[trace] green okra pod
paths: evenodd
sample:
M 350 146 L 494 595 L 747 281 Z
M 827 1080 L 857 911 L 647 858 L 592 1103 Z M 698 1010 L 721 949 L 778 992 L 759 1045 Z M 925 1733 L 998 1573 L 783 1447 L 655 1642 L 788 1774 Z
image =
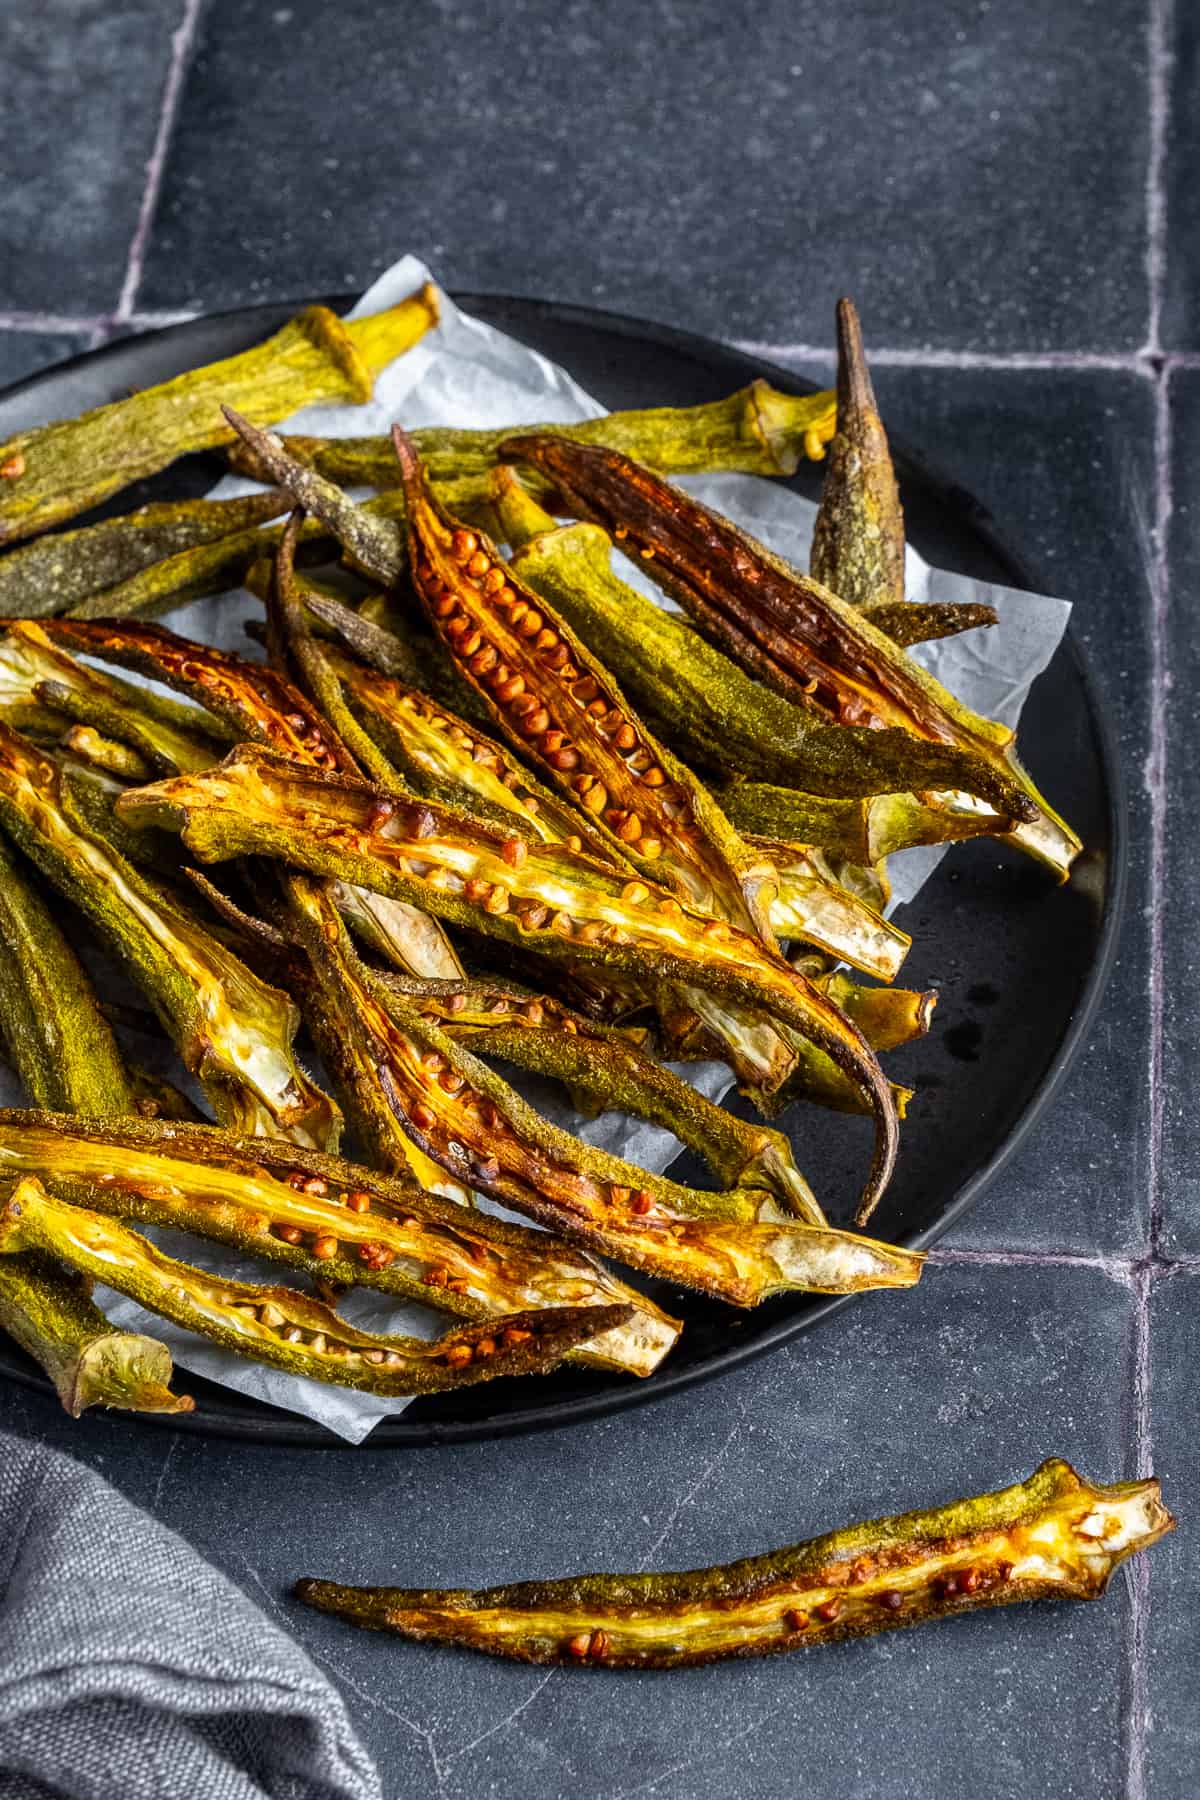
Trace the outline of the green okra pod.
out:
M 144 1307 L 232 1351 L 295 1375 L 385 1396 L 441 1391 L 500 1376 L 545 1372 L 587 1338 L 626 1323 L 631 1309 L 620 1306 L 563 1308 L 510 1314 L 495 1323 L 458 1325 L 437 1340 L 364 1332 L 341 1318 L 333 1308 L 288 1286 L 266 1286 L 230 1280 L 172 1258 L 118 1220 L 64 1203 L 49 1195 L 35 1177 L 23 1177 L 0 1207 L 0 1256 L 33 1249 L 48 1254 L 120 1291 Z
M 559 1306 L 621 1305 L 633 1308 L 630 1320 L 599 1334 L 572 1352 L 572 1360 L 643 1376 L 651 1373 L 678 1338 L 679 1323 L 584 1252 L 556 1238 L 460 1205 L 342 1159 L 271 1139 L 238 1137 L 213 1126 L 129 1117 L 88 1120 L 42 1112 L 0 1111 L 0 1177 L 36 1176 L 48 1190 L 72 1204 L 146 1225 L 184 1231 L 285 1266 L 308 1277 L 419 1300 L 465 1319 L 486 1320 L 515 1312 Z
M 55 888 L 81 908 L 146 993 L 189 1070 L 200 1080 L 220 1119 L 232 1124 L 293 1137 L 322 1147 L 335 1144 L 341 1123 L 337 1109 L 296 1063 L 291 1046 L 299 1017 L 289 996 L 263 982 L 182 905 L 128 861 L 76 809 L 56 763 L 0 723 L 0 822 Z
M 42 1367 L 53 1383 L 65 1410 L 76 1419 L 91 1405 L 138 1412 L 183 1413 L 194 1409 L 192 1397 L 170 1392 L 173 1369 L 168 1347 L 150 1336 L 115 1329 L 89 1299 L 80 1281 L 67 1275 L 51 1257 L 35 1253 L 0 1255 L 0 1326 Z
M 367 972 L 368 987 L 386 996 L 389 989 L 407 996 L 453 1040 L 466 1043 L 477 1056 L 499 1058 L 525 1070 L 562 1081 L 577 1103 L 594 1112 L 612 1108 L 658 1125 L 705 1159 L 715 1178 L 725 1187 L 760 1189 L 770 1193 L 788 1210 L 815 1223 L 823 1222 L 784 1135 L 758 1122 L 742 1119 L 706 1097 L 645 1051 L 636 1040 L 646 1034 L 598 1025 L 551 997 L 503 984 L 477 981 L 465 984 L 412 982 L 383 973 Z
M 0 959 L 0 1040 L 21 1081 L 38 1105 L 98 1116 L 133 1111 L 134 1102 L 126 1070 L 111 1028 L 101 1013 L 87 975 L 31 877 L 33 873 L 12 852 L 0 836 L 0 937 L 5 953 Z
M 674 744 L 685 759 L 726 779 L 732 773 L 843 800 L 909 789 L 970 788 L 979 775 L 976 759 L 952 746 L 921 741 L 898 727 L 881 730 L 826 722 L 754 679 L 678 614 L 666 610 L 621 580 L 612 567 L 612 539 L 600 525 L 585 521 L 560 528 L 524 494 L 510 474 L 498 474 L 495 499 L 503 533 L 514 546 L 513 566 L 524 582 L 559 611 L 632 696 L 651 723 Z
M 1154 1544 L 1175 1526 L 1155 1479 L 1093 1486 L 1061 1460 L 1047 1460 L 1027 1481 L 971 1499 L 845 1528 L 785 1550 L 681 1574 L 586 1575 L 475 1591 L 344 1587 L 330 1581 L 305 1579 L 295 1585 L 298 1599 L 357 1625 L 461 1646 L 527 1662 L 662 1669 L 808 1647 L 1024 1600 L 1101 1597 L 1113 1572 L 1127 1557 Z
M 437 320 L 436 293 L 428 286 L 389 311 L 346 323 L 322 306 L 309 307 L 267 341 L 244 352 L 69 420 L 28 430 L 0 445 L 0 464 L 6 469 L 0 501 L 0 543 L 35 535 L 90 508 L 128 484 L 160 470 L 184 454 L 228 442 L 232 435 L 221 415 L 220 401 L 232 401 L 263 424 L 283 418 L 304 405 L 324 400 L 369 400 L 378 371 L 418 340 Z
M 853 302 L 843 297 L 837 304 L 838 371 L 837 376 L 837 429 L 830 448 L 812 546 L 810 568 L 814 578 L 852 607 L 905 606 L 905 532 L 899 495 L 884 427 L 880 418 L 863 349 L 860 321 Z
M 408 901 L 436 915 L 563 960 L 632 972 L 640 983 L 697 988 L 761 1011 L 767 1021 L 788 1026 L 827 1052 L 867 1096 L 876 1122 L 876 1153 L 859 1212 L 865 1218 L 885 1188 L 895 1161 L 897 1132 L 892 1093 L 869 1046 L 830 1003 L 760 941 L 720 921 L 689 912 L 676 898 L 558 846 L 533 843 L 481 819 L 304 767 L 263 750 L 247 748 L 230 756 L 216 769 L 127 792 L 117 804 L 127 822 L 176 828 L 200 861 L 213 862 L 244 854 L 263 854 Z
M 0 1039 L 21 1081 L 38 1106 L 71 1110 L 96 1117 L 133 1111 L 142 1102 L 83 969 L 47 905 L 0 838 L 0 937 L 6 953 L 0 960 Z M 115 1330 L 78 1284 L 42 1255 L 0 1257 L 0 1324 L 49 1375 L 66 1410 L 76 1417 L 92 1404 L 142 1411 L 187 1412 L 194 1402 L 170 1393 L 172 1358 L 164 1345 L 145 1335 Z
M 770 476 L 793 474 L 803 457 L 819 461 L 835 428 L 835 396 L 829 390 L 799 397 L 775 389 L 761 379 L 722 400 L 683 408 L 665 407 L 616 412 L 572 425 L 520 427 L 527 432 L 557 431 L 576 441 L 610 445 L 663 472 L 676 474 L 731 470 Z M 385 488 L 397 485 L 400 477 L 387 435 L 328 439 L 298 436 L 283 438 L 288 453 L 326 478 L 343 485 Z M 413 439 L 432 480 L 442 485 L 486 475 L 499 461 L 499 448 L 517 427 L 478 430 L 428 426 L 414 431 Z M 237 471 L 262 479 L 264 465 L 251 447 L 236 444 L 229 455 Z
M 289 883 L 293 920 L 311 958 L 329 1028 L 317 1034 L 359 1133 L 385 1168 L 404 1156 L 396 1134 L 411 1140 L 455 1177 L 598 1254 L 607 1255 L 645 1272 L 744 1306 L 789 1289 L 834 1293 L 913 1284 L 920 1276 L 920 1260 L 914 1253 L 828 1228 L 805 1190 L 795 1198 L 818 1224 L 783 1222 L 761 1192 L 745 1189 L 714 1193 L 685 1187 L 586 1144 L 543 1119 L 499 1077 L 401 994 L 371 987 L 350 948 L 336 911 L 317 883 L 293 876 Z
M 813 715 L 839 725 L 897 729 L 960 755 L 972 768 L 968 778 L 936 783 L 937 787 L 968 793 L 996 811 L 999 831 L 1049 865 L 1064 880 L 1080 841 L 1049 807 L 1015 757 L 1013 731 L 966 708 L 861 614 L 814 580 L 791 568 L 758 541 L 658 476 L 613 452 L 547 437 L 510 439 L 509 458 L 531 461 L 556 484 L 574 512 L 626 532 L 627 548 L 652 561 L 656 580 L 745 669 Z M 903 783 L 921 792 L 933 784 Z
M 150 504 L 130 514 L 21 545 L 0 558 L 0 618 L 35 618 L 65 611 L 129 579 L 157 562 L 254 528 L 286 510 L 288 498 L 277 490 L 220 501 L 190 500 Z

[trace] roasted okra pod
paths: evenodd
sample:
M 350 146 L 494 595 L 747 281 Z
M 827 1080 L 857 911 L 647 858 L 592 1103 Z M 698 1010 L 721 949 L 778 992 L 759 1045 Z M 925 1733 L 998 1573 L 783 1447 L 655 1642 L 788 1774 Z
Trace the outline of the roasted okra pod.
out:
M 34 1177 L 25 1177 L 0 1206 L 0 1256 L 18 1251 L 39 1250 L 126 1294 L 146 1308 L 235 1352 L 292 1374 L 385 1396 L 438 1391 L 504 1375 L 536 1373 L 552 1367 L 577 1344 L 629 1321 L 629 1307 L 603 1306 L 514 1313 L 493 1324 L 459 1325 L 437 1340 L 376 1334 L 357 1329 L 326 1304 L 287 1286 L 269 1287 L 231 1280 L 174 1259 L 115 1219 L 55 1200 Z
M 592 1575 L 473 1591 L 344 1587 L 327 1580 L 303 1579 L 294 1589 L 299 1600 L 357 1625 L 460 1646 L 531 1663 L 663 1669 L 809 1647 L 1015 1602 L 1059 1598 L 1086 1600 L 1101 1597 L 1113 1572 L 1129 1555 L 1151 1546 L 1175 1526 L 1154 1479 L 1093 1486 L 1061 1460 L 1048 1460 L 1028 1481 L 972 1499 L 846 1528 L 778 1552 L 681 1574 Z

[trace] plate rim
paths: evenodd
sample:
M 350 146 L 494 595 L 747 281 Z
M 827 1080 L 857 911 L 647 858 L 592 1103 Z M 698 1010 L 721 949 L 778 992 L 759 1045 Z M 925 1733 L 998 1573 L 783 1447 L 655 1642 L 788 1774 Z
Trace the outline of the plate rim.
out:
M 580 1398 L 525 1407 L 496 1419 L 407 1422 L 407 1412 L 383 1416 L 363 1440 L 351 1443 L 313 1421 L 274 1407 L 242 1420 L 200 1413 L 175 1415 L 135 1414 L 124 1421 L 264 1447 L 344 1451 L 423 1449 L 562 1429 L 632 1408 L 649 1405 L 737 1370 L 828 1320 L 856 1296 L 843 1294 L 818 1301 L 797 1317 L 780 1319 L 749 1341 L 734 1343 L 695 1364 Z M 936 1242 L 971 1208 L 1015 1154 L 1061 1090 L 1083 1046 L 1112 971 L 1127 903 L 1129 867 L 1128 790 L 1104 688 L 1071 622 L 1056 653 L 1070 655 L 1084 695 L 1106 788 L 1109 864 L 1096 950 L 1077 1000 L 1039 1086 L 1010 1130 L 931 1223 L 894 1241 L 922 1251 Z M 514 306 L 524 312 L 661 344 L 705 362 L 714 354 L 741 366 L 749 379 L 759 376 L 792 391 L 816 392 L 819 386 L 807 376 L 721 339 L 624 312 L 496 290 L 446 290 L 468 314 L 477 303 Z M 250 320 L 257 314 L 290 315 L 313 303 L 346 309 L 360 296 L 344 293 L 218 309 L 86 348 L 0 388 L 0 405 L 84 365 L 93 366 L 149 342 L 166 343 L 224 319 Z M 1047 592 L 981 501 L 903 437 L 891 438 L 894 454 L 932 487 L 948 494 L 1018 590 Z M 49 1396 L 53 1385 L 37 1366 L 0 1367 L 0 1376 Z

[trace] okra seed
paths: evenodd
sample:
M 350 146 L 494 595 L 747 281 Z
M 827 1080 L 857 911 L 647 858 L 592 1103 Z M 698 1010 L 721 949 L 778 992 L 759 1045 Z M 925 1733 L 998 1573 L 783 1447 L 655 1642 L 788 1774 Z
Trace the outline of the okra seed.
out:
M 795 1632 L 802 1631 L 808 1628 L 810 1623 L 807 1613 L 793 1607 L 785 1612 L 784 1621 L 789 1631 Z
M 468 563 L 478 549 L 478 540 L 474 533 L 464 529 L 456 529 L 451 540 L 451 552 L 455 561 L 464 564 Z
M 328 1235 L 321 1235 L 314 1240 L 311 1253 L 316 1260 L 331 1260 L 338 1254 L 338 1242 L 335 1237 Z
M 473 579 L 482 579 L 492 567 L 491 560 L 482 550 L 477 550 L 470 558 L 466 566 L 466 573 Z

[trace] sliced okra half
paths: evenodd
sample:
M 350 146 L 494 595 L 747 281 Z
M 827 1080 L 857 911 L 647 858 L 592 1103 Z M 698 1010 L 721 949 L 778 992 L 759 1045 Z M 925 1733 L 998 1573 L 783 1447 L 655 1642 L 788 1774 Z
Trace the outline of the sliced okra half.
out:
M 632 1308 L 630 1319 L 597 1335 L 571 1352 L 571 1360 L 642 1376 L 652 1373 L 678 1338 L 679 1322 L 586 1254 L 556 1238 L 460 1205 L 337 1157 L 264 1138 L 240 1138 L 217 1127 L 140 1118 L 84 1119 L 44 1112 L 0 1111 L 0 1178 L 34 1176 L 63 1201 L 135 1223 L 190 1233 L 339 1286 L 358 1286 L 428 1304 L 465 1319 L 485 1321 L 522 1310 L 615 1305 Z
M 1126 1557 L 1150 1547 L 1175 1526 L 1155 1479 L 1094 1486 L 1062 1460 L 1051 1459 L 1025 1482 L 969 1500 L 849 1527 L 781 1551 L 680 1574 L 589 1575 L 480 1590 L 357 1588 L 309 1578 L 296 1583 L 296 1598 L 357 1625 L 442 1642 L 527 1662 L 615 1668 L 677 1668 L 721 1659 L 775 1653 L 915 1625 L 987 1607 L 1041 1599 L 1097 1599 Z
M 291 1047 L 299 1017 L 290 996 L 260 980 L 245 963 L 176 899 L 129 862 L 78 812 L 56 762 L 0 723 L 0 822 L 52 886 L 81 909 L 150 999 L 188 1069 L 199 1079 L 219 1119 L 233 1126 L 287 1136 L 319 1148 L 335 1146 L 340 1128 L 339 1110 L 298 1065 Z
M 386 1396 L 440 1391 L 500 1376 L 545 1372 L 591 1335 L 627 1323 L 629 1308 L 604 1306 L 515 1313 L 493 1323 L 460 1325 L 436 1340 L 372 1333 L 356 1328 L 325 1303 L 286 1286 L 266 1286 L 227 1279 L 168 1256 L 140 1234 L 115 1219 L 62 1202 L 49 1194 L 35 1177 L 25 1177 L 0 1206 L 0 1255 L 35 1249 L 115 1288 L 151 1311 L 234 1352 L 298 1376 Z
M 317 883 L 294 876 L 289 883 L 294 918 L 318 978 L 324 1023 L 317 1035 L 359 1132 L 385 1167 L 405 1153 L 394 1145 L 399 1132 L 460 1180 L 585 1247 L 647 1272 L 743 1306 L 789 1288 L 845 1293 L 867 1287 L 909 1285 L 919 1277 L 920 1261 L 911 1253 L 828 1228 L 808 1196 L 808 1214 L 820 1224 L 790 1223 L 757 1191 L 746 1188 L 715 1193 L 685 1187 L 593 1147 L 547 1121 L 472 1053 L 398 993 L 371 987 L 353 952 L 336 910 Z
M 865 1095 L 876 1122 L 876 1153 L 859 1212 L 865 1218 L 885 1188 L 896 1158 L 897 1130 L 893 1096 L 872 1050 L 837 1008 L 759 940 L 724 922 L 689 911 L 674 896 L 561 847 L 537 843 L 466 814 L 301 766 L 261 749 L 237 750 L 215 769 L 126 792 L 117 805 L 125 821 L 176 829 L 203 863 L 258 853 L 408 901 L 440 917 L 563 960 L 630 971 L 640 982 L 700 989 L 759 1011 L 769 1025 L 784 1024 L 825 1051 Z

